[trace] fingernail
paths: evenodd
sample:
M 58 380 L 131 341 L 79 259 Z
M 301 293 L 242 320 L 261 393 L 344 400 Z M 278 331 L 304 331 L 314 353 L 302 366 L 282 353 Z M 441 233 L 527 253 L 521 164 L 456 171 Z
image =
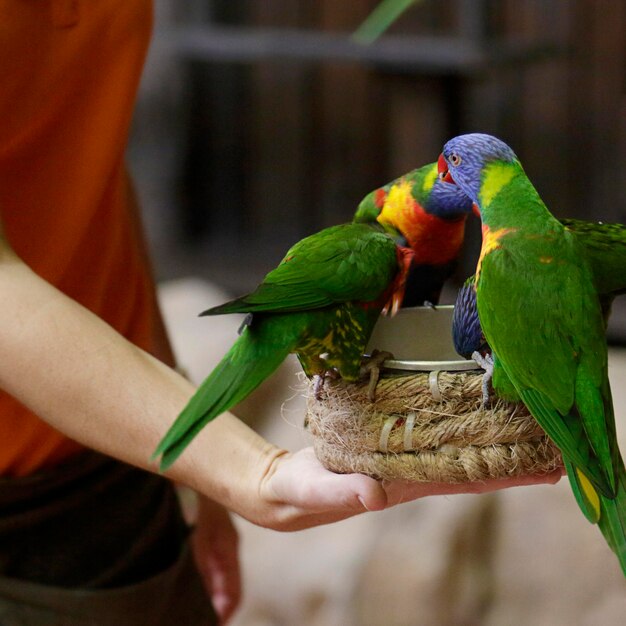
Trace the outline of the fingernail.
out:
M 370 510 L 365 503 L 361 496 L 360 495 L 356 497 L 365 510 L 370 511 Z

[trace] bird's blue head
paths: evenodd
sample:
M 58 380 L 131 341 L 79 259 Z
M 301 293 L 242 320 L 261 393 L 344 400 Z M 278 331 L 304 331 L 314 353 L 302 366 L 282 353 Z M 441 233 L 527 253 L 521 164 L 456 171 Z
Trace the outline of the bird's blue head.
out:
M 446 220 L 454 220 L 467 214 L 472 212 L 473 201 L 469 197 L 459 186 L 453 183 L 445 181 L 441 178 L 437 178 L 434 183 L 430 192 L 423 201 L 424 209 L 430 214 Z
M 455 137 L 446 143 L 438 162 L 439 176 L 444 182 L 455 183 L 470 197 L 472 201 L 478 203 L 483 171 L 486 165 L 495 161 L 510 163 L 517 161 L 517 157 L 511 148 L 501 140 L 490 135 L 479 133 L 472 133 Z

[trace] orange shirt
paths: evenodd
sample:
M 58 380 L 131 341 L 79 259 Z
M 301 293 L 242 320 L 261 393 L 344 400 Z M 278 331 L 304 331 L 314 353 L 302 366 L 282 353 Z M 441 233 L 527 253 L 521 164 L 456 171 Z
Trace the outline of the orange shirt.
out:
M 155 353 L 159 328 L 153 286 L 133 218 L 134 200 L 124 165 L 124 154 L 135 95 L 151 31 L 152 13 L 151 0 L 0 0 L 0 211 L 7 238 L 21 258 L 41 276 L 97 314 L 136 344 Z M 4 392 L 0 394 L 0 476 L 24 475 L 61 460 L 81 447 L 53 429 Z

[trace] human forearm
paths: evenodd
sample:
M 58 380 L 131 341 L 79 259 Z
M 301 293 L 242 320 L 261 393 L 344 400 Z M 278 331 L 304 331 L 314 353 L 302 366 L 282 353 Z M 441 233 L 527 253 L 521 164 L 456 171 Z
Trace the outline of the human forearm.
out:
M 98 318 L 41 279 L 8 251 L 2 249 L 3 259 L 0 263 L 0 292 L 5 303 L 0 309 L 0 349 L 3 357 L 0 366 L 0 385 L 61 431 L 85 444 L 144 468 L 154 469 L 148 458 L 159 439 L 195 390 L 193 386 L 179 375 L 127 341 Z M 258 498 L 257 493 L 243 493 L 253 490 L 254 476 L 262 475 L 267 464 L 280 452 L 230 415 L 225 415 L 209 426 L 190 450 L 172 470 L 171 476 L 236 509 L 251 499 Z M 241 511 L 249 517 L 251 512 Z

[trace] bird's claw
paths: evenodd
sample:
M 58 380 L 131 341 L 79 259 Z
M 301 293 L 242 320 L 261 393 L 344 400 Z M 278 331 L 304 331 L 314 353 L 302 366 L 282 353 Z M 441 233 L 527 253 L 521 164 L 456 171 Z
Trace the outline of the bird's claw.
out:
M 482 379 L 482 405 L 483 409 L 488 404 L 490 396 L 489 387 L 491 381 L 493 377 L 494 367 L 494 361 L 492 355 L 488 354 L 483 356 L 480 352 L 476 351 L 471 354 L 472 358 L 485 372 Z
M 237 331 L 238 335 L 241 335 L 245 329 L 247 327 L 251 326 L 253 319 L 253 314 L 251 313 L 247 313 L 240 326 Z
M 322 392 L 324 388 L 324 385 L 326 378 L 337 379 L 338 375 L 336 371 L 332 369 L 323 371 L 321 374 L 316 374 L 314 377 L 314 382 L 313 391 L 315 400 L 320 401 L 322 397 Z
M 361 377 L 365 377 L 369 375 L 369 380 L 367 393 L 369 401 L 374 402 L 376 398 L 376 388 L 380 375 L 381 367 L 386 360 L 394 358 L 393 354 L 387 351 L 381 351 L 374 349 L 370 355 L 364 358 L 361 366 L 360 373 Z
M 316 374 L 314 382 L 313 391 L 315 400 L 320 401 L 322 392 L 324 387 L 325 375 L 323 374 Z

